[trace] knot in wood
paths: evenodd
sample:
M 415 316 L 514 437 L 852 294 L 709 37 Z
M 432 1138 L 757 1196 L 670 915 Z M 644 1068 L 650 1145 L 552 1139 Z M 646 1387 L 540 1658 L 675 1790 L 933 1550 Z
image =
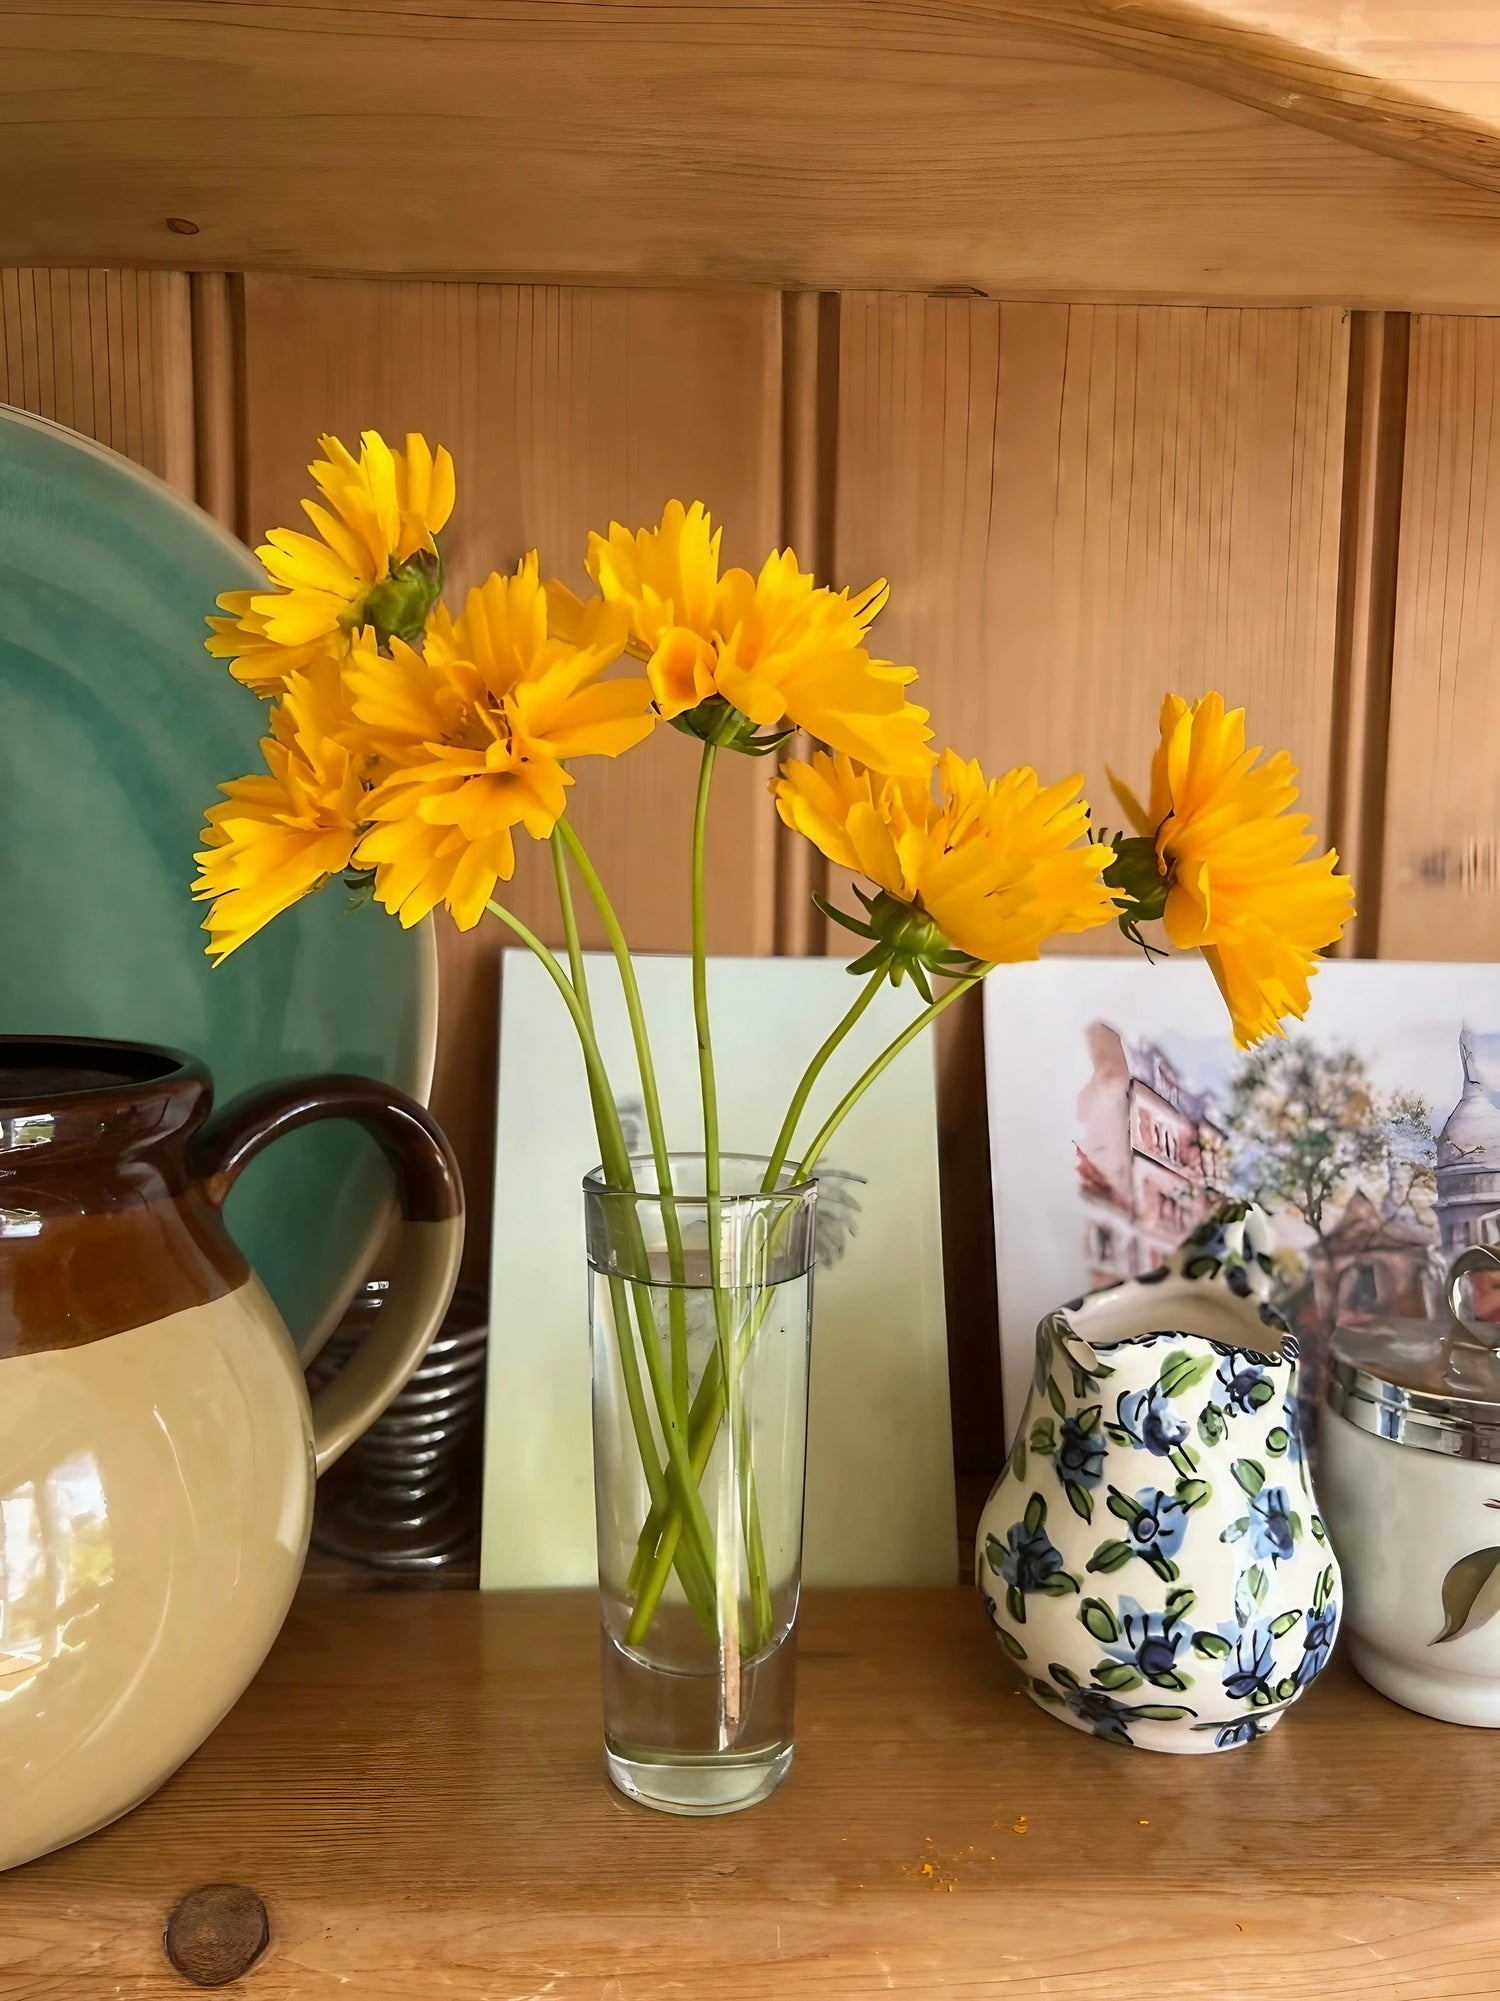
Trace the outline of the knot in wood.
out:
M 249 1969 L 269 1941 L 270 1931 L 265 1905 L 254 1891 L 243 1885 L 215 1884 L 194 1889 L 179 1902 L 168 1919 L 164 1940 L 166 1953 L 173 1966 L 188 1980 L 202 1987 L 226 1985 Z

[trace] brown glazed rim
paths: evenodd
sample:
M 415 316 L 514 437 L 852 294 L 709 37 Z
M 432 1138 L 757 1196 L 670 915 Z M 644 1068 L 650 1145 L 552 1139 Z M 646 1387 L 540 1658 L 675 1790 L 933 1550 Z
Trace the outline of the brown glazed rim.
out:
M 0 1087 L 0 1110 L 11 1116 L 61 1106 L 84 1109 L 94 1102 L 114 1102 L 157 1094 L 164 1088 L 189 1084 L 210 1085 L 209 1071 L 199 1059 L 171 1046 L 104 1038 L 20 1034 L 0 1036 L 0 1072 L 12 1067 L 23 1069 L 28 1055 L 36 1056 L 36 1067 L 73 1068 L 114 1073 L 103 1081 L 90 1082 L 75 1089 L 15 1094 Z M 150 1059 L 154 1067 L 145 1071 L 141 1066 L 140 1058 Z M 50 1067 L 39 1059 L 51 1059 Z

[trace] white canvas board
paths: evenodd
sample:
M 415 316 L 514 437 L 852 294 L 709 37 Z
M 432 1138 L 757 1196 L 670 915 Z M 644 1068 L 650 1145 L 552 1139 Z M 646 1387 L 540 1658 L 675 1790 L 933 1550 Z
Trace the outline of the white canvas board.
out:
M 944 1584 L 954 1580 L 956 1537 L 941 1251 L 932 1039 L 910 1044 L 850 1115 L 827 1153 L 819 1242 L 830 1240 L 815 1272 L 804 1574 L 810 1584 Z M 596 1581 L 582 1177 L 598 1160 L 582 1062 L 570 1016 L 542 966 L 525 950 L 509 950 L 503 959 L 498 1119 L 481 1582 L 486 1589 L 580 1586 Z M 768 1153 L 804 1065 L 859 991 L 841 963 L 829 959 L 715 959 L 709 973 L 723 1145 L 734 1150 Z M 702 1129 L 688 959 L 661 955 L 637 960 L 670 1146 L 701 1149 Z M 859 1074 L 922 1007 L 909 986 L 881 993 L 823 1073 L 800 1131 L 809 1137 Z M 601 1049 L 622 1110 L 646 1147 L 629 1027 L 612 958 L 587 954 L 587 971 Z
M 1316 1393 L 1330 1329 L 1340 1319 L 1436 1311 L 1445 1265 L 1466 1241 L 1500 1241 L 1500 969 L 1491 966 L 1329 961 L 1317 972 L 1308 1020 L 1289 1026 L 1290 1041 L 1264 1045 L 1279 1067 L 1311 1045 L 1317 1059 L 1296 1102 L 1250 1095 L 1216 986 L 1202 961 L 1067 957 L 999 969 L 985 981 L 985 1038 L 1006 1425 L 1013 1428 L 1024 1406 L 1038 1319 L 1073 1296 L 1153 1264 L 1225 1193 L 1263 1198 L 1276 1224 L 1278 1301 L 1301 1337 L 1306 1392 Z M 1308 1122 L 1331 1113 L 1342 1137 L 1316 1185 L 1292 1192 Z M 1354 1065 L 1338 1079 L 1329 1067 L 1345 1057 Z

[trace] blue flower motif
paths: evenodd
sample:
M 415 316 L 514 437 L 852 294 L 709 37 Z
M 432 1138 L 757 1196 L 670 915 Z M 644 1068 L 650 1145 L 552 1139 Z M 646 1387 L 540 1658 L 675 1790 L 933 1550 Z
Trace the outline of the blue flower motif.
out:
M 1330 1602 L 1308 1611 L 1303 1642 L 1303 1656 L 1293 1672 L 1293 1678 L 1302 1687 L 1306 1687 L 1325 1667 L 1331 1654 L 1337 1629 L 1338 1616 L 1336 1604 Z
M 1295 1465 L 1300 1464 L 1304 1458 L 1301 1428 L 1301 1417 L 1294 1378 L 1292 1387 L 1283 1398 L 1283 1427 L 1288 1435 L 1289 1442 L 1286 1455 L 1287 1463 Z
M 1139 1511 L 1129 1523 L 1129 1536 L 1140 1554 L 1151 1550 L 1168 1559 L 1174 1557 L 1182 1545 L 1188 1521 L 1188 1510 L 1176 1496 L 1148 1487 L 1138 1491 L 1134 1498 Z
M 1059 1478 L 1087 1488 L 1096 1487 L 1102 1477 L 1106 1458 L 1106 1445 L 1102 1432 L 1085 1430 L 1076 1417 L 1070 1416 L 1064 1420 L 1054 1462 Z
M 1132 1666 L 1148 1679 L 1154 1681 L 1174 1673 L 1178 1658 L 1189 1643 L 1190 1630 L 1179 1616 L 1149 1612 L 1130 1596 L 1122 1596 L 1117 1603 L 1121 1638 L 1105 1646 L 1105 1652 L 1114 1659 Z
M 1120 1702 L 1106 1692 L 1081 1687 L 1064 1691 L 1065 1704 L 1096 1736 L 1127 1744 L 1132 1742 L 1127 1727 L 1133 1713 L 1129 1706 Z
M 1043 1528 L 1028 1529 L 1022 1520 L 1012 1524 L 1007 1533 L 1006 1545 L 998 1565 L 994 1566 L 994 1546 L 990 1551 L 992 1565 L 997 1568 L 1008 1584 L 1023 1592 L 1042 1588 L 1048 1578 L 1063 1570 L 1063 1555 L 1051 1542 Z
M 1274 1641 L 1269 1620 L 1263 1620 L 1235 1634 L 1233 1651 L 1226 1665 L 1222 1681 L 1226 1693 L 1235 1700 L 1250 1700 L 1259 1692 L 1266 1700 L 1270 1699 L 1270 1678 L 1274 1670 Z
M 1261 1724 L 1255 1718 L 1245 1718 L 1237 1722 L 1219 1727 L 1214 1738 L 1216 1748 L 1229 1748 L 1254 1741 L 1261 1733 Z
M 1252 1393 L 1265 1378 L 1265 1368 L 1249 1353 L 1231 1351 L 1218 1363 L 1216 1379 L 1224 1394 L 1220 1406 L 1227 1414 L 1251 1415 L 1257 1407 Z
M 1279 1486 L 1264 1488 L 1250 1499 L 1250 1544 L 1256 1559 L 1270 1559 L 1274 1564 L 1292 1557 L 1298 1526 L 1297 1520 L 1291 1511 L 1286 1488 Z
M 1190 1426 L 1173 1408 L 1159 1382 L 1146 1389 L 1121 1393 L 1117 1403 L 1118 1422 L 1135 1444 L 1159 1456 L 1167 1457 L 1188 1438 Z

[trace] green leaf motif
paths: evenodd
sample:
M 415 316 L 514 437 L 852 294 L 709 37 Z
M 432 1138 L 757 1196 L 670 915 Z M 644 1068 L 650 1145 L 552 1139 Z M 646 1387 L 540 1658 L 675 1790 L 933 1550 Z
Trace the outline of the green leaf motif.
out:
M 1297 1625 L 1303 1616 L 1300 1608 L 1295 1610 L 1289 1610 L 1278 1616 L 1270 1622 L 1269 1631 L 1276 1638 L 1282 1638 Z
M 1280 1680 L 1275 1686 L 1274 1693 L 1277 1701 L 1284 1702 L 1290 1700 L 1297 1692 L 1298 1685 L 1294 1677 L 1289 1676 Z
M 1145 1513 L 1144 1507 L 1111 1485 L 1107 1504 L 1108 1510 L 1119 1518 L 1132 1524 L 1139 1520 Z
M 1209 1484 L 1201 1479 L 1180 1479 L 1176 1484 L 1176 1496 L 1186 1510 L 1191 1510 L 1199 1506 L 1210 1497 L 1211 1489 Z
M 1017 1638 L 1003 1627 L 996 1627 L 998 1636 L 1005 1651 L 1018 1662 L 1024 1662 L 1027 1658 L 1026 1651 Z
M 1143 1680 L 1141 1674 L 1127 1663 L 1103 1660 L 1093 1670 L 1092 1680 L 1095 1686 L 1111 1692 L 1118 1692 L 1141 1687 Z
M 1051 1457 L 1056 1449 L 1056 1437 L 1053 1423 L 1050 1418 L 1043 1418 L 1036 1421 L 1031 1428 L 1029 1442 L 1031 1450 L 1042 1456 Z
M 1440 1644 L 1482 1627 L 1500 1611 L 1500 1548 L 1490 1547 L 1470 1553 L 1447 1570 L 1442 1586 L 1443 1626 L 1430 1645 Z
M 1059 1418 L 1066 1416 L 1066 1401 L 1055 1380 L 1049 1377 L 1046 1387 L 1047 1398 Z
M 1279 1457 L 1286 1454 L 1290 1446 L 1290 1436 L 1286 1429 L 1278 1426 L 1269 1431 L 1266 1440 L 1266 1449 L 1272 1454 Z
M 1005 1597 L 1007 1613 L 1015 1624 L 1026 1624 L 1026 1610 L 1024 1594 L 1014 1585 L 1007 1585 Z
M 1169 1559 L 1156 1547 L 1148 1547 L 1144 1553 L 1146 1562 L 1163 1581 L 1174 1584 L 1179 1578 L 1181 1573 L 1178 1566 L 1173 1560 Z
M 1259 1494 L 1265 1485 L 1265 1469 L 1259 1462 L 1246 1458 L 1233 1461 L 1231 1470 L 1236 1481 L 1247 1494 L 1253 1497 Z
M 1033 1492 L 1029 1498 L 1023 1517 L 1023 1525 L 1028 1533 L 1034 1534 L 1045 1526 L 1047 1514 L 1047 1507 L 1045 1499 L 1040 1493 Z
M 1172 1622 L 1185 1617 L 1192 1609 L 1196 1601 L 1196 1594 L 1190 1587 L 1182 1586 L 1167 1593 L 1165 1608 L 1168 1620 Z
M 1332 1597 L 1335 1583 L 1334 1571 L 1331 1565 L 1324 1569 L 1315 1583 L 1313 1601 L 1315 1611 L 1321 1611 Z
M 1033 1677 L 1031 1684 L 1033 1694 L 1040 1700 L 1059 1705 L 1063 1703 L 1065 1697 L 1041 1678 Z
M 1191 1680 L 1174 1670 L 1168 1670 L 1151 1674 L 1147 1678 L 1153 1686 L 1176 1692 L 1186 1692 L 1191 1685 Z
M 1111 1607 L 1101 1599 L 1090 1597 L 1083 1600 L 1079 1608 L 1078 1617 L 1093 1637 L 1106 1644 L 1118 1640 L 1121 1628 Z
M 1107 1421 L 1105 1427 L 1105 1433 L 1110 1443 L 1118 1447 L 1131 1447 L 1134 1442 L 1127 1430 L 1112 1421 Z
M 1313 1536 L 1321 1544 L 1327 1544 L 1327 1534 L 1325 1526 L 1320 1516 L 1315 1513 L 1310 1517 L 1310 1523 Z
M 1244 1537 L 1249 1532 L 1251 1525 L 1250 1516 L 1245 1516 L 1238 1519 L 1228 1525 L 1221 1533 L 1219 1540 L 1225 1543 L 1236 1541 Z
M 1102 1417 L 1102 1405 L 1094 1404 L 1080 1411 L 1076 1420 L 1079 1430 L 1091 1435 L 1101 1429 Z
M 1196 1474 L 1198 1467 L 1197 1455 L 1191 1448 L 1184 1444 L 1173 1447 L 1169 1455 L 1170 1462 L 1178 1474 L 1185 1477 L 1190 1477 Z
M 1070 1669 L 1060 1663 L 1049 1663 L 1048 1673 L 1054 1682 L 1068 1690 L 1077 1691 L 1082 1685 L 1078 1676 Z
M 1258 1603 L 1264 1599 L 1268 1590 L 1269 1580 L 1264 1568 L 1258 1564 L 1251 1567 L 1246 1576 L 1246 1582 L 1253 1600 Z
M 1027 1462 L 1027 1448 L 1025 1438 L 1018 1435 L 1011 1455 L 1010 1468 L 1013 1477 L 1019 1480 L 1025 1477 Z
M 1201 1440 L 1211 1448 L 1223 1442 L 1227 1434 L 1227 1423 L 1224 1412 L 1217 1405 L 1208 1404 L 1198 1418 L 1196 1429 Z
M 1231 1652 L 1230 1643 L 1219 1634 L 1208 1632 L 1200 1632 L 1193 1635 L 1192 1644 L 1194 1651 L 1202 1657 L 1217 1660 L 1226 1659 Z
M 1259 1409 L 1272 1400 L 1276 1393 L 1276 1386 L 1268 1379 L 1263 1377 L 1253 1384 L 1249 1392 L 1248 1399 L 1253 1408 Z
M 1080 1581 L 1067 1572 L 1058 1571 L 1046 1578 L 1039 1588 L 1045 1594 L 1051 1596 L 1059 1596 L 1078 1593 L 1081 1589 Z
M 1215 1365 L 1213 1355 L 1194 1357 L 1184 1351 L 1176 1350 L 1169 1353 L 1163 1365 L 1159 1379 L 1160 1388 L 1166 1397 L 1175 1398 L 1193 1388 L 1209 1374 Z
M 1093 1514 L 1093 1502 L 1091 1494 L 1081 1485 L 1073 1481 L 1064 1481 L 1064 1488 L 1067 1498 L 1075 1513 L 1086 1522 L 1091 1522 Z
M 1140 1719 L 1166 1722 L 1179 1720 L 1197 1713 L 1190 1708 L 1176 1705 L 1143 1704 L 1135 1706 L 1132 1712 L 1133 1716 Z
M 1124 1540 L 1110 1539 L 1100 1544 L 1088 1562 L 1086 1568 L 1089 1573 L 1112 1573 L 1130 1561 L 1133 1553 L 1132 1545 Z
M 991 1533 L 986 1535 L 985 1544 L 985 1557 L 990 1568 L 997 1576 L 1000 1574 L 1002 1561 L 1006 1552 L 1005 1546 Z

